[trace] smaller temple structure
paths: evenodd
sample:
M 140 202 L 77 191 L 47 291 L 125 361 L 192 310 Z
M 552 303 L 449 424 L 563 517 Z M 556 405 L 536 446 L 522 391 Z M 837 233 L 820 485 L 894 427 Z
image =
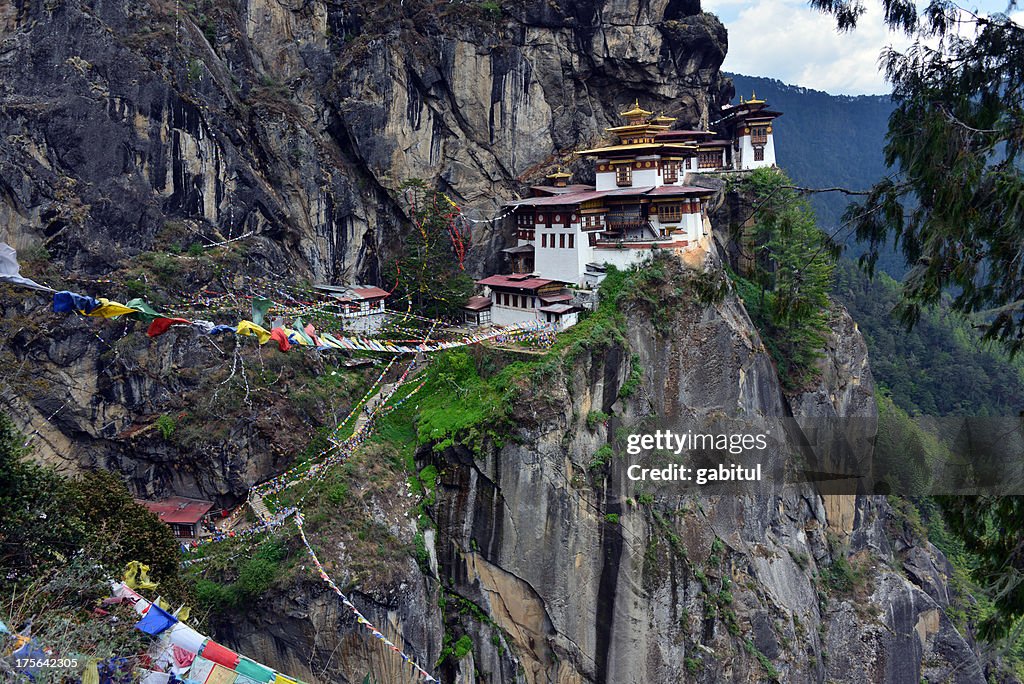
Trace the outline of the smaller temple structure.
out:
M 577 323 L 579 307 L 572 303 L 574 298 L 561 281 L 521 274 L 496 275 L 477 281 L 477 285 L 485 286 L 485 295 L 490 302 L 490 316 L 493 323 L 499 325 L 509 325 L 539 321 L 547 322 L 558 332 Z
M 214 505 L 213 502 L 183 497 L 174 496 L 158 501 L 150 501 L 138 500 L 137 502 L 145 507 L 171 528 L 172 532 L 176 538 L 189 539 L 196 539 L 201 533 L 201 523 Z
M 379 287 L 360 284 L 346 285 L 331 285 L 324 284 L 313 286 L 318 290 L 327 294 L 338 301 L 339 305 L 338 316 L 345 320 L 345 326 L 348 330 L 372 334 L 378 331 L 383 324 L 386 312 L 385 300 L 391 293 Z

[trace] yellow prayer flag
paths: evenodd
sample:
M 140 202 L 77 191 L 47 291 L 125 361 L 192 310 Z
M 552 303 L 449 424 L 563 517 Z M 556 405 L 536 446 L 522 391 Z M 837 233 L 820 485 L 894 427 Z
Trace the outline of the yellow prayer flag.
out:
M 130 561 L 126 567 L 123 579 L 125 585 L 134 590 L 150 590 L 155 588 L 159 585 L 148 578 L 149 566 L 143 564 L 138 561 Z
M 260 344 L 268 342 L 271 338 L 270 332 L 258 325 L 250 321 L 241 321 L 238 325 L 236 333 L 239 335 L 256 336 Z
M 296 684 L 296 680 L 290 678 L 286 676 L 276 672 L 276 676 L 273 684 Z
M 219 664 L 215 664 L 206 680 L 205 684 L 233 684 L 237 676 L 237 672 Z
M 96 317 L 111 318 L 141 311 L 138 309 L 132 308 L 116 302 L 113 302 L 105 298 L 99 298 L 98 301 L 100 305 L 95 309 L 85 315 Z

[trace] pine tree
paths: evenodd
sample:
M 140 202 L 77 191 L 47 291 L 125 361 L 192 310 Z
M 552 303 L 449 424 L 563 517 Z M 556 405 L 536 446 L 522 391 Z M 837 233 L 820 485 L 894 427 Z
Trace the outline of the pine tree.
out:
M 395 262 L 383 269 L 385 280 L 396 284 L 391 301 L 408 298 L 414 311 L 429 317 L 455 317 L 473 291 L 473 281 L 465 272 L 463 262 L 468 236 L 464 235 L 458 223 L 458 210 L 443 193 L 428 188 L 423 180 L 413 179 L 403 183 L 401 187 L 408 206 L 408 214 L 412 224 L 404 249 Z
M 893 240 L 911 267 L 904 284 L 903 320 L 911 325 L 919 319 L 922 304 L 936 303 L 946 292 L 953 292 L 952 307 L 965 314 L 976 314 L 987 338 L 999 340 L 1014 353 L 1024 348 L 1024 179 L 1020 162 L 1024 136 L 1024 28 L 1004 14 L 978 15 L 949 2 L 933 1 L 920 17 L 912 0 L 883 0 L 886 22 L 893 29 L 902 30 L 916 39 L 905 54 L 889 49 L 881 56 L 896 108 L 890 118 L 885 154 L 893 173 L 872 188 L 863 203 L 849 207 L 844 218 L 856 226 L 857 236 L 870 247 L 862 260 L 871 270 L 883 249 Z M 836 16 L 841 29 L 853 29 L 864 10 L 861 0 L 811 0 L 811 5 Z

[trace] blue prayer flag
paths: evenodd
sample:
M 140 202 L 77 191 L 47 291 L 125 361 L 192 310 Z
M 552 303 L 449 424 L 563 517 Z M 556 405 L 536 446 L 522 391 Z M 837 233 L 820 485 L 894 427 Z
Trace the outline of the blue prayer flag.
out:
M 177 619 L 153 603 L 146 614 L 134 627 L 139 630 L 151 635 L 156 635 L 161 633 L 176 623 Z

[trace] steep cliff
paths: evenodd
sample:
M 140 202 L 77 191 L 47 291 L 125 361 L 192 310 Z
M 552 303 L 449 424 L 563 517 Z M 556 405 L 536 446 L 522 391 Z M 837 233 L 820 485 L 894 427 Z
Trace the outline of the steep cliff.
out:
M 31 273 L 55 287 L 176 306 L 205 290 L 272 295 L 281 283 L 378 281 L 380 268 L 400 246 L 407 224 L 398 184 L 415 176 L 437 183 L 461 203 L 471 219 L 491 218 L 499 205 L 575 147 L 593 142 L 633 97 L 689 123 L 706 122 L 728 84 L 717 72 L 726 50 L 725 28 L 695 2 L 478 2 L 276 2 L 21 0 L 0 6 L 0 237 L 17 248 Z M 101 466 L 122 472 L 140 492 L 214 497 L 229 504 L 281 467 L 341 405 L 296 412 L 285 398 L 325 372 L 320 361 L 243 388 L 238 372 L 221 388 L 235 353 L 191 340 L 143 345 L 138 329 L 52 320 L 43 313 L 44 299 L 13 292 L 4 298 L 3 403 L 27 432 L 36 432 L 43 457 L 70 469 Z M 505 225 L 476 222 L 466 264 L 475 276 L 499 268 Z M 152 428 L 162 414 L 197 425 L 203 415 L 221 422 L 213 436 L 231 436 L 231 446 L 200 429 L 162 440 Z M 217 405 L 224 392 L 231 394 L 226 410 Z M 218 249 L 204 246 L 242 238 Z
M 329 570 L 375 623 L 450 682 L 561 682 L 979 680 L 983 672 L 971 645 L 946 614 L 952 597 L 944 561 L 885 500 L 871 497 L 823 498 L 800 486 L 742 496 L 638 495 L 626 488 L 624 464 L 605 449 L 620 425 L 645 416 L 739 417 L 768 429 L 785 417 L 874 416 L 870 371 L 855 326 L 839 311 L 818 387 L 789 398 L 740 301 L 727 291 L 714 256 L 703 273 L 666 263 L 618 301 L 618 315 L 581 325 L 551 357 L 526 356 L 527 376 L 502 352 L 477 352 L 475 373 L 514 381 L 486 397 L 508 409 L 500 424 L 464 426 L 445 442 L 418 438 L 419 407 L 402 416 L 411 435 L 370 445 L 309 501 L 311 529 Z M 412 176 L 438 182 L 479 219 L 579 144 L 590 143 L 634 97 L 691 125 L 705 124 L 728 87 L 716 71 L 725 53 L 725 29 L 693 1 L 587 1 L 322 3 L 21 0 L 0 6 L 0 237 L 19 248 L 34 276 L 99 295 L 144 296 L 171 307 L 205 289 L 253 295 L 284 281 L 374 280 L 405 234 L 399 182 Z M 311 355 L 276 356 L 182 336 L 148 340 L 138 325 L 48 318 L 44 298 L 3 290 L 2 400 L 52 463 L 118 471 L 138 493 L 204 495 L 228 504 L 317 444 L 316 426 L 334 425 L 376 372 L 339 374 L 333 360 Z M 315 577 L 292 538 L 276 587 L 207 617 L 218 638 L 261 660 L 314 682 L 415 679 L 363 632 Z M 494 266 L 505 237 L 499 224 L 476 223 L 468 266 L 477 273 Z M 445 401 L 460 406 L 472 389 L 453 378 Z M 246 316 L 237 306 L 218 313 Z
M 973 647 L 946 612 L 958 598 L 945 579 L 951 568 L 900 509 L 895 511 L 882 496 L 823 497 L 807 486 L 764 487 L 743 495 L 659 492 L 637 495 L 626 479 L 627 460 L 603 451 L 620 428 L 643 416 L 740 417 L 751 427 L 771 431 L 781 417 L 876 416 L 864 343 L 844 312 L 838 310 L 819 385 L 798 396 L 784 396 L 776 371 L 741 303 L 712 272 L 700 275 L 667 259 L 635 278 L 615 302 L 620 315 L 599 321 L 556 349 L 554 360 L 522 359 L 528 370 L 507 403 L 505 417 L 456 432 L 454 442 L 426 442 L 416 451 L 417 465 L 431 475 L 423 501 L 390 508 L 382 503 L 401 499 L 401 480 L 360 501 L 362 513 L 388 527 L 399 544 L 425 544 L 418 566 L 411 557 L 390 566 L 390 582 L 367 581 L 359 605 L 404 636 L 406 645 L 424 660 L 438 660 L 443 681 L 482 682 L 820 681 L 827 682 L 984 681 L 985 672 Z M 301 672 L 325 681 L 359 681 L 364 673 L 390 672 L 389 681 L 413 681 L 364 652 L 355 624 L 319 604 L 322 593 L 303 580 L 265 598 L 268 618 L 244 618 L 221 626 L 236 644 L 295 666 L 295 653 L 310 654 Z M 338 530 L 319 539 L 340 571 L 352 556 L 359 535 Z M 510 359 L 484 351 L 473 360 L 481 374 L 504 378 Z M 432 420 L 423 413 L 411 413 L 412 420 Z M 464 400 L 449 397 L 456 413 Z M 451 648 L 464 639 L 465 653 Z
M 726 50 L 724 28 L 694 2 L 513 2 L 505 6 L 485 2 L 287 3 L 257 0 L 241 3 L 37 1 L 8 4 L 0 17 L 0 107 L 6 113 L 0 125 L 0 237 L 22 248 L 44 244 L 62 267 L 98 275 L 155 246 L 167 221 L 184 221 L 197 237 L 233 237 L 250 233 L 249 265 L 325 280 L 373 278 L 400 236 L 401 209 L 394 200 L 398 183 L 413 176 L 439 182 L 479 217 L 488 217 L 536 167 L 598 137 L 624 103 L 636 98 L 691 123 L 706 122 L 725 84 L 717 72 Z M 493 259 L 496 227 L 483 223 L 474 237 L 474 265 Z

